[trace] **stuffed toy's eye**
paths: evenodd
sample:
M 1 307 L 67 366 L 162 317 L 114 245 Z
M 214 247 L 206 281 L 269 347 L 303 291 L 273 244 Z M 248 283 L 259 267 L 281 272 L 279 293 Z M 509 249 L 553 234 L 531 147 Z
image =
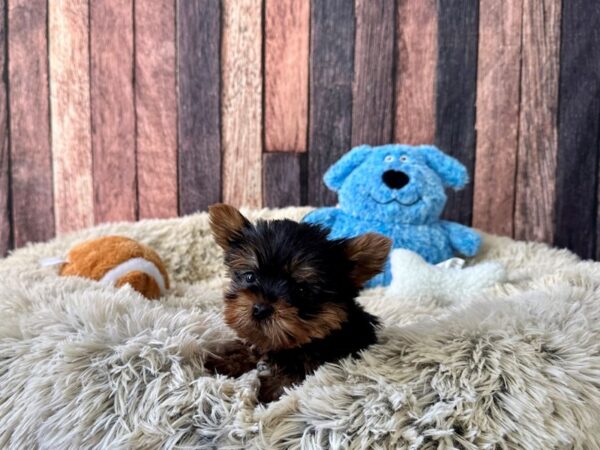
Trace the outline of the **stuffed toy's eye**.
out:
M 401 156 L 400 159 L 401 162 L 405 162 L 408 161 L 408 157 L 404 155 L 405 156 Z
M 243 276 L 244 280 L 248 283 L 252 283 L 256 281 L 256 277 L 254 273 L 252 272 L 247 272 L 243 274 Z
M 384 160 L 387 164 L 388 163 L 392 162 L 394 159 L 394 157 L 390 155 L 389 155 L 384 158 Z

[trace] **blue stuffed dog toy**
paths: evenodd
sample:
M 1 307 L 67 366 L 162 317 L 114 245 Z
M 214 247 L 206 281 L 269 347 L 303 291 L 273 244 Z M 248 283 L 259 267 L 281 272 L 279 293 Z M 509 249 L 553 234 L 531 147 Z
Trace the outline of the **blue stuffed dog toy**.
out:
M 328 188 L 338 193 L 339 206 L 318 209 L 308 214 L 303 221 L 320 224 L 331 229 L 330 238 L 348 238 L 367 232 L 378 232 L 393 239 L 393 248 L 404 248 L 417 253 L 430 263 L 435 264 L 457 255 L 474 256 L 480 247 L 480 236 L 472 229 L 457 223 L 439 220 L 447 199 L 444 188 L 461 189 L 468 181 L 468 175 L 465 167 L 458 161 L 433 146 L 412 146 L 391 144 L 372 148 L 366 145 L 354 148 L 333 165 L 324 175 L 324 181 Z M 368 286 L 388 285 L 392 279 L 388 261 L 385 272 L 372 279 Z

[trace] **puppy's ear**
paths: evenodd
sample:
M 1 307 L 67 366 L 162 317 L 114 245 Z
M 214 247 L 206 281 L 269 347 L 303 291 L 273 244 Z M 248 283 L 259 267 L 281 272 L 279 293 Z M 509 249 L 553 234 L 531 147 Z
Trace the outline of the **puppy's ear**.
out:
M 352 149 L 347 153 L 328 169 L 324 175 L 324 182 L 328 188 L 335 192 L 339 190 L 345 180 L 358 166 L 362 164 L 372 151 L 371 147 L 367 145 L 362 145 Z
M 361 287 L 371 278 L 384 270 L 385 264 L 393 242 L 388 238 L 382 235 L 375 233 L 367 233 L 348 240 L 346 244 L 346 255 L 354 263 L 354 267 L 351 273 L 351 277 L 357 287 Z
M 464 165 L 454 158 L 444 153 L 436 147 L 432 146 L 420 146 L 420 150 L 426 159 L 426 163 L 431 169 L 437 173 L 445 187 L 451 187 L 455 189 L 460 189 L 464 187 L 469 180 L 468 172 Z
M 216 204 L 209 207 L 209 215 L 211 231 L 217 244 L 224 250 L 228 250 L 231 244 L 232 239 L 237 235 L 245 228 L 253 226 L 236 208 L 226 204 Z

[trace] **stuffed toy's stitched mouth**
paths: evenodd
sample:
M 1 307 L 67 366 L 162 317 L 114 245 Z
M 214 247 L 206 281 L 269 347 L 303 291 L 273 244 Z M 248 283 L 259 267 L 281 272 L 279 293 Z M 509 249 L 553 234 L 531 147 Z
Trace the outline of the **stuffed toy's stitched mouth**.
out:
M 395 202 L 403 206 L 412 206 L 422 200 L 421 196 L 418 196 L 414 201 L 404 202 L 403 202 L 398 199 L 394 197 L 388 200 L 384 201 L 377 200 L 373 195 L 370 195 L 371 199 L 377 203 L 382 205 L 386 205 Z

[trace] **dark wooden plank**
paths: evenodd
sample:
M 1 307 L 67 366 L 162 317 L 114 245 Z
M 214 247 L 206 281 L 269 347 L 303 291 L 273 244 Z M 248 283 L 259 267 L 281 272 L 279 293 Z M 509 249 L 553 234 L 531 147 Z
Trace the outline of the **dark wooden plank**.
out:
M 416 145 L 433 143 L 435 135 L 435 95 L 437 52 L 437 13 L 436 0 L 397 0 L 396 50 L 396 80 L 394 138 L 395 142 Z
M 474 179 L 473 226 L 488 232 L 509 236 L 513 236 L 513 216 L 515 196 L 515 176 L 516 170 L 519 121 L 519 96 L 521 36 L 522 0 L 481 0 L 480 4 L 476 115 L 477 132 L 476 155 L 476 163 Z
M 435 144 L 442 150 L 460 160 L 466 167 L 470 175 L 473 175 L 475 151 L 475 109 L 477 68 L 478 26 L 478 0 L 438 0 L 438 56 L 436 94 L 436 129 Z M 468 225 L 471 223 L 473 194 L 473 188 L 470 184 L 459 192 L 449 192 L 444 218 Z
M 266 151 L 288 151 L 301 152 L 306 151 L 306 145 L 308 114 L 308 73 L 310 0 L 266 0 L 265 5 L 265 147 Z
M 562 10 L 559 97 L 558 149 L 557 160 L 555 245 L 566 247 L 586 258 L 594 257 L 595 250 L 596 196 L 600 126 L 600 41 L 600 3 L 583 0 L 569 0 Z
M 51 135 L 52 143 L 55 219 L 57 233 L 63 233 L 91 226 L 94 222 L 90 106 L 89 4 L 78 0 L 65 0 L 58 2 L 48 2 L 49 10 L 48 24 L 50 71 Z
M 356 35 L 354 65 L 353 105 L 352 126 L 352 146 L 363 144 L 378 145 L 391 142 L 392 138 L 393 112 L 392 114 L 394 92 L 393 79 L 394 53 L 394 2 L 389 0 L 356 0 Z
M 308 182 L 308 202 L 312 205 L 333 205 L 336 201 L 336 195 L 325 187 L 321 178 L 325 171 L 350 148 L 352 128 L 352 95 L 354 40 L 354 0 L 314 0 L 311 4 L 311 52 L 310 75 Z
M 175 5 L 173 0 L 155 0 L 150 8 L 146 2 L 135 1 L 135 81 L 137 175 L 138 189 L 138 213 L 140 219 L 174 217 L 178 212 L 177 140 L 176 56 Z
M 554 0 L 523 0 L 523 29 L 520 118 L 514 225 L 515 237 L 524 240 L 553 241 L 553 230 L 556 176 L 557 140 L 557 125 L 559 66 L 561 4 Z
M 219 0 L 178 0 L 178 30 L 179 120 L 179 202 L 181 214 L 188 214 L 200 210 L 205 210 L 208 206 L 221 200 L 221 189 L 220 80 L 220 25 L 221 9 Z
M 12 212 L 14 245 L 18 247 L 28 242 L 42 241 L 52 238 L 55 232 L 53 205 L 52 162 L 50 146 L 48 76 L 47 0 L 10 0 L 8 9 L 9 47 L 10 113 L 11 117 L 10 126 Z
M 11 247 L 11 227 L 10 204 L 10 160 L 9 149 L 8 116 L 7 77 L 3 76 L 0 80 L 0 257 L 3 257 Z M 0 0 L 0 10 L 2 13 L 0 20 L 0 73 L 7 74 L 7 21 L 6 9 L 7 5 L 6 0 Z
M 93 175 L 94 187 L 94 215 L 96 223 L 135 220 L 137 215 L 135 120 L 133 80 L 133 0 L 114 0 L 110 2 L 90 2 L 90 70 Z
M 262 0 L 225 0 L 221 3 L 223 7 L 222 58 L 222 102 L 223 200 L 235 206 L 261 207 L 262 201 L 262 30 Z
M 276 208 L 274 207 L 296 206 L 301 204 L 301 182 L 300 178 L 301 170 L 301 154 L 288 152 L 284 152 L 276 153 L 272 152 L 263 154 L 263 206 Z

